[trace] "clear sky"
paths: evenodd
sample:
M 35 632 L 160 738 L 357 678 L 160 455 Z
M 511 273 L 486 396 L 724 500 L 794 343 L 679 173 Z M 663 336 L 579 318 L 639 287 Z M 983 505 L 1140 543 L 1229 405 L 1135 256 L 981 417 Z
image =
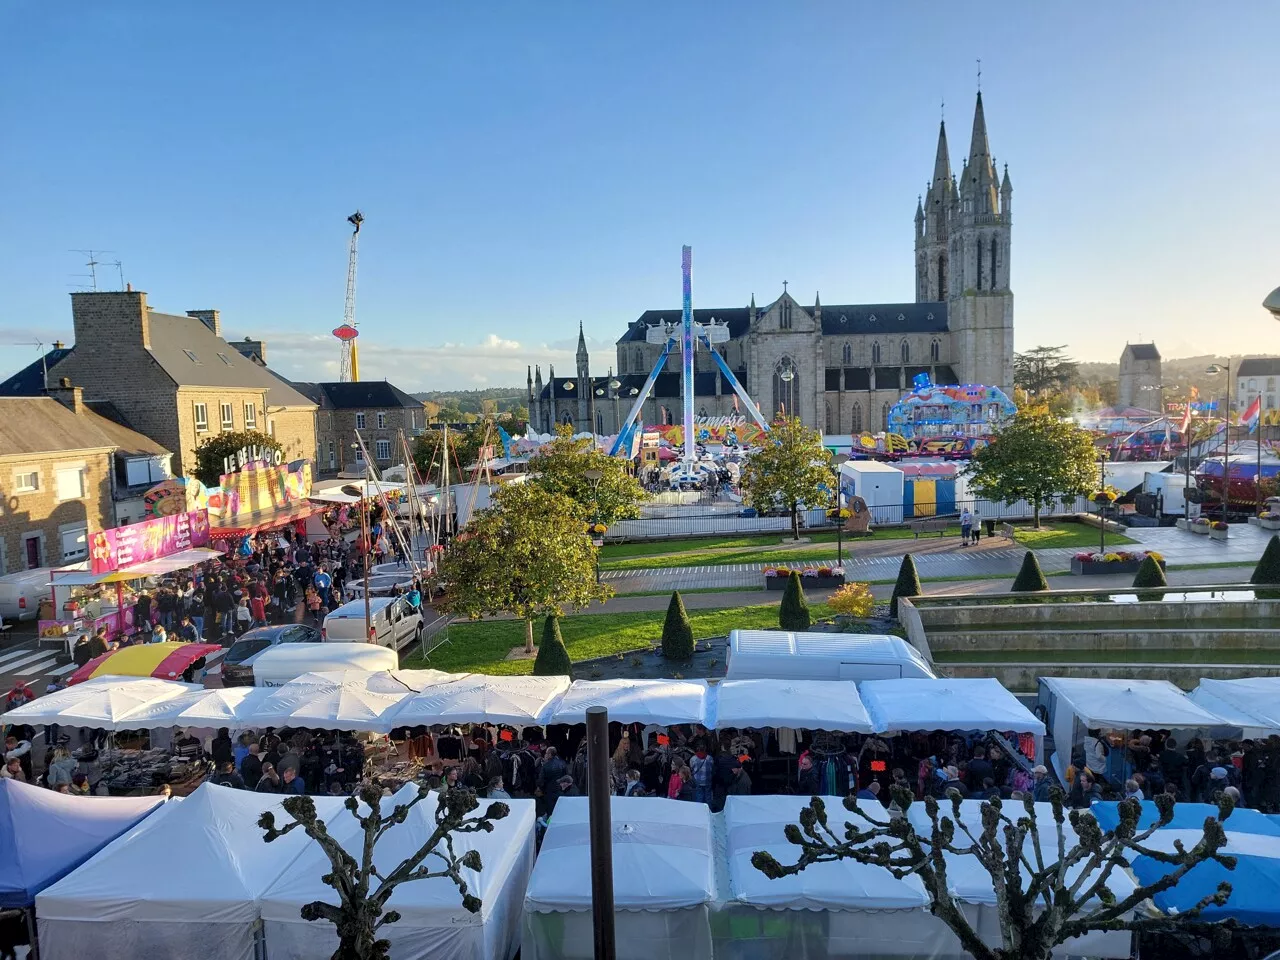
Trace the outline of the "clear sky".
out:
M 82 248 L 104 249 L 159 311 L 218 307 L 229 335 L 266 337 L 270 360 L 290 377 L 334 377 L 345 280 L 348 213 L 364 210 L 357 315 L 362 327 L 362 372 L 414 390 L 522 383 L 528 361 L 569 366 L 579 321 L 593 344 L 593 373 L 613 361 L 612 341 L 646 308 L 678 308 L 680 244 L 693 244 L 695 306 L 772 302 L 786 281 L 803 303 L 885 302 L 913 299 L 913 209 L 931 173 L 941 101 L 944 97 L 955 169 L 967 151 L 979 57 L 992 151 L 1014 181 L 1013 283 L 1018 347 L 1066 343 L 1077 358 L 1116 360 L 1126 340 L 1154 339 L 1167 357 L 1214 351 L 1277 352 L 1277 326 L 1258 304 L 1280 281 L 1280 3 L 1102 5 L 1055 3 L 667 2 L 105 3 L 4 0 L 0 23 L 0 374 L 36 357 L 22 342 L 71 335 L 69 292 L 85 281 Z M 119 286 L 115 267 L 99 267 L 100 288 Z

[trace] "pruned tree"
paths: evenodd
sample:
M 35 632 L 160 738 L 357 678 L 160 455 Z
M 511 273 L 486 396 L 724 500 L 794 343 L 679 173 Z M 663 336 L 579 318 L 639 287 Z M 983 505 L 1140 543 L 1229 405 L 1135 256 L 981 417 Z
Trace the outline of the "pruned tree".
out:
M 898 617 L 899 599 L 917 597 L 922 594 L 922 589 L 917 568 L 913 556 L 909 553 L 903 556 L 897 578 L 891 595 L 890 606 L 890 616 L 895 619 Z
M 790 571 L 779 610 L 779 623 L 782 630 L 797 632 L 807 631 L 812 623 L 811 613 L 802 586 L 800 574 L 795 571 Z
M 776 419 L 758 450 L 747 459 L 741 470 L 741 486 L 747 503 L 763 514 L 783 508 L 790 517 L 794 540 L 799 538 L 799 513 L 801 505 L 818 506 L 831 502 L 831 453 L 822 445 L 822 434 L 805 426 L 798 417 Z
M 666 659 L 678 661 L 689 660 L 694 656 L 695 648 L 692 626 L 681 597 L 678 591 L 673 591 L 665 617 L 661 640 L 663 655 Z
M 395 889 L 403 883 L 432 878 L 448 878 L 457 886 L 464 909 L 476 915 L 483 903 L 471 893 L 461 870 L 481 871 L 483 865 L 478 850 L 456 854 L 453 843 L 454 835 L 493 831 L 493 823 L 509 815 L 508 805 L 494 801 L 479 815 L 480 802 L 471 790 L 455 789 L 439 794 L 434 816 L 435 828 L 421 848 L 385 874 L 377 869 L 373 860 L 377 844 L 387 832 L 405 821 L 414 807 L 432 794 L 421 784 L 415 797 L 383 815 L 381 787 L 367 786 L 344 804 L 362 827 L 363 838 L 358 859 L 328 831 L 310 796 L 291 796 L 281 804 L 293 821 L 278 828 L 273 812 L 264 812 L 258 822 L 268 844 L 298 828 L 319 845 L 333 868 L 321 878 L 337 894 L 338 906 L 319 900 L 302 906 L 301 918 L 308 921 L 326 920 L 334 924 L 340 943 L 331 960 L 388 960 L 391 942 L 378 936 L 382 927 L 400 920 L 398 911 L 384 909 Z
M 1031 550 L 1026 550 L 1023 562 L 1011 588 L 1012 592 L 1024 592 L 1047 591 L 1048 585 L 1036 556 Z
M 545 619 L 542 635 L 532 672 L 536 676 L 566 676 L 572 678 L 572 663 L 561 634 L 558 615 L 550 614 Z
M 851 795 L 842 802 L 868 826 L 847 822 L 841 827 L 830 824 L 824 801 L 816 796 L 784 833 L 799 848 L 798 862 L 784 866 L 766 851 L 753 853 L 752 864 L 771 879 L 799 874 L 812 864 L 846 859 L 882 868 L 896 879 L 918 876 L 930 899 L 930 911 L 955 934 L 964 950 L 976 960 L 1050 960 L 1055 947 L 1083 934 L 1104 931 L 1174 930 L 1196 919 L 1206 906 L 1225 904 L 1232 888 L 1225 882 L 1192 909 L 1172 917 L 1142 916 L 1137 912 L 1156 895 L 1175 886 L 1193 867 L 1211 860 L 1233 870 L 1236 858 L 1220 853 L 1227 841 L 1223 823 L 1232 813 L 1233 801 L 1224 795 L 1219 799 L 1217 817 L 1206 817 L 1201 838 L 1189 849 L 1179 840 L 1171 854 L 1145 845 L 1155 831 L 1172 823 L 1174 800 L 1166 794 L 1157 794 L 1158 817 L 1150 827 L 1138 828 L 1142 805 L 1135 799 L 1119 803 L 1119 824 L 1107 832 L 1087 810 L 1064 810 L 1062 791 L 1054 789 L 1050 802 L 1055 829 L 1052 837 L 1041 837 L 1034 801 L 981 803 L 981 828 L 976 830 L 962 818 L 960 794 L 952 789 L 947 800 L 925 799 L 928 828 L 919 832 L 906 812 L 915 801 L 910 789 L 894 788 L 891 796 L 904 815 L 893 819 L 866 812 Z M 1000 945 L 988 945 L 974 928 L 948 881 L 948 858 L 971 856 L 990 875 L 1000 927 Z M 1109 886 L 1135 856 L 1147 856 L 1171 868 L 1163 877 L 1119 897 Z M 1068 821 L 1075 838 L 1068 840 Z

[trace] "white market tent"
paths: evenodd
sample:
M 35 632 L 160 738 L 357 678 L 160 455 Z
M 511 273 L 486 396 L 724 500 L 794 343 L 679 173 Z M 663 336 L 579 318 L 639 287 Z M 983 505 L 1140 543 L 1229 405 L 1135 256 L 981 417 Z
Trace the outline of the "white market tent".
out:
M 854 681 L 828 680 L 760 680 L 724 681 L 717 685 L 715 695 L 715 714 L 711 724 L 718 728 L 750 728 L 783 727 L 867 734 L 873 732 L 872 722 Z
M 954 897 L 962 901 L 966 916 L 978 935 L 991 947 L 1001 946 L 1000 925 L 991 875 L 969 854 L 945 853 L 948 884 Z M 1086 934 L 1054 950 L 1056 956 L 1083 956 L 1103 958 L 1127 958 L 1131 957 L 1131 934 L 1125 931 Z M 1036 803 L 1035 816 L 1046 865 L 1058 861 L 1055 824 L 1051 803 Z M 970 840 L 959 826 L 962 822 L 976 838 L 981 834 L 983 800 L 963 800 L 953 842 L 956 847 L 969 846 Z M 924 803 L 914 803 L 905 813 L 919 836 L 928 837 L 933 831 Z M 1127 871 L 1114 870 L 1107 884 L 1118 899 L 1124 899 L 1136 886 Z M 1005 802 L 1004 813 L 1014 820 L 1026 816 L 1022 804 Z M 1076 834 L 1068 821 L 1063 824 L 1065 849 L 1068 853 L 1075 844 Z M 1068 869 L 1067 876 L 1070 883 L 1079 876 L 1085 865 L 1078 864 Z M 941 817 L 954 820 L 950 805 L 943 803 L 941 807 Z M 1003 844 L 1003 831 L 998 829 L 995 842 Z M 1022 874 L 1024 884 L 1029 878 L 1024 870 Z
M 877 733 L 892 733 L 940 730 L 983 730 L 1028 733 L 1043 737 L 1046 727 L 1022 703 L 993 678 L 970 678 L 908 679 L 867 680 L 859 686 L 862 699 Z
M 127 720 L 131 714 L 154 704 L 202 689 L 199 685 L 142 677 L 105 676 L 86 681 L 38 698 L 5 714 L 5 723 L 40 724 L 55 724 L 111 730 L 137 728 Z
M 407 698 L 392 717 L 395 726 L 471 723 L 490 723 L 522 726 L 542 724 L 557 702 L 570 687 L 568 677 L 530 676 L 495 676 L 471 674 L 460 679 L 431 686 Z
M 712 950 L 709 908 L 715 897 L 714 861 L 711 817 L 707 805 L 647 797 L 612 797 L 611 802 L 616 939 L 619 960 L 711 960 Z M 587 798 L 563 797 L 558 800 L 533 872 L 525 902 L 521 957 L 526 960 L 589 960 L 593 950 Z
M 799 874 L 771 880 L 750 863 L 755 851 L 768 851 L 783 865 L 796 862 L 800 851 L 784 837 L 784 825 L 798 822 L 800 811 L 810 803 L 808 797 L 780 796 L 729 796 L 723 813 L 729 878 L 728 927 L 735 949 L 766 957 L 824 958 L 844 956 L 891 956 L 938 957 L 958 943 L 947 928 L 928 912 L 930 900 L 921 880 L 914 876 L 898 880 L 884 869 L 847 860 L 812 864 Z M 840 835 L 846 822 L 865 829 L 872 825 L 831 798 L 826 805 L 833 830 Z
M 1257 739 L 1280 733 L 1280 677 L 1258 677 L 1227 680 L 1201 679 L 1199 685 L 1188 696 L 1193 702 L 1232 725 L 1241 727 L 1246 738 Z
M 674 724 L 705 724 L 708 720 L 708 686 L 706 681 L 614 679 L 575 681 L 555 707 L 547 724 L 581 724 L 586 722 L 586 708 L 598 705 L 606 707 L 610 721 L 668 726 Z
M 404 700 L 413 694 L 403 689 L 396 693 L 384 693 L 373 690 L 369 685 L 372 674 L 368 671 L 353 670 L 307 673 L 271 691 L 271 695 L 256 704 L 254 714 L 255 726 L 285 726 L 340 731 L 385 732 L 391 728 L 391 718 Z
M 274 693 L 271 689 L 255 687 L 224 687 L 224 688 L 192 690 L 175 697 L 150 703 L 125 715 L 122 725 L 134 729 L 155 729 L 160 727 L 229 728 L 240 728 L 253 725 L 256 706 Z
M 292 820 L 281 808 L 281 797 L 204 784 L 182 802 L 169 804 L 36 898 L 41 956 L 46 960 L 136 960 L 140 957 L 163 957 L 167 960 L 253 960 L 260 897 L 295 861 L 311 842 L 300 828 L 268 844 L 256 822 L 264 811 L 273 810 L 281 827 Z M 335 832 L 344 821 L 354 830 L 359 827 L 343 807 L 343 798 L 313 798 L 318 811 Z
M 510 816 L 495 822 L 493 833 L 454 834 L 452 847 L 457 855 L 474 849 L 481 855 L 482 871 L 461 870 L 470 893 L 483 901 L 479 915 L 465 911 L 457 886 L 448 878 L 432 878 L 401 884 L 386 905 L 402 914 L 400 921 L 384 926 L 379 933 L 391 941 L 391 955 L 400 960 L 507 960 L 518 949 L 523 900 L 535 857 L 535 812 L 532 800 L 509 800 Z M 336 893 L 319 879 L 332 868 L 320 847 L 312 845 L 275 881 L 262 897 L 261 909 L 270 960 L 313 960 L 331 955 L 339 945 L 333 924 L 301 920 L 301 907 L 316 900 L 337 904 Z M 414 806 L 405 822 L 389 829 L 375 847 L 374 863 L 384 876 L 423 846 L 435 828 L 436 797 L 434 793 Z M 353 834 L 343 845 L 358 860 L 363 833 Z M 394 800 L 407 803 L 417 792 L 411 783 Z M 430 855 L 423 865 L 438 870 L 441 862 Z M 394 805 L 391 798 L 383 798 L 382 811 L 384 817 Z
M 418 693 L 433 685 L 464 679 L 470 674 L 453 673 L 432 669 L 397 669 L 370 673 L 367 682 L 368 690 L 380 693 Z M 347 676 L 353 675 L 359 671 L 344 671 Z

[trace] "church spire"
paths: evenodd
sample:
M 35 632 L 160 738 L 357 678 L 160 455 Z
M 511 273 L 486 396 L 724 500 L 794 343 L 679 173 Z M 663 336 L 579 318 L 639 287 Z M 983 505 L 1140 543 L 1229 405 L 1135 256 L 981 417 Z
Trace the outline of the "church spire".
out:
M 972 167 L 976 164 L 981 164 L 990 169 L 991 159 L 982 98 L 980 90 L 977 95 L 969 155 L 969 166 Z
M 940 124 L 934 170 L 932 184 L 934 188 L 945 187 L 951 181 L 951 170 L 949 160 L 949 151 L 944 120 Z
M 999 214 L 998 194 L 1000 184 L 990 152 L 982 95 L 979 90 L 976 101 L 970 150 L 961 178 L 960 194 L 966 201 L 965 214 L 986 215 Z
M 577 346 L 577 358 L 580 362 L 588 356 L 583 327 L 580 320 L 579 330 L 579 334 Z

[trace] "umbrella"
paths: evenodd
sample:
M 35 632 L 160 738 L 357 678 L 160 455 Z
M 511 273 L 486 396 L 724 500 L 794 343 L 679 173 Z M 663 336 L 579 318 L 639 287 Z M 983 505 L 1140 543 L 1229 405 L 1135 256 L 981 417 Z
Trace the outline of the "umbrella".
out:
M 154 677 L 160 679 L 178 679 L 198 660 L 222 649 L 218 644 L 166 642 L 130 646 L 106 653 L 92 660 L 72 674 L 68 682 L 72 685 L 91 679 L 104 676 Z

